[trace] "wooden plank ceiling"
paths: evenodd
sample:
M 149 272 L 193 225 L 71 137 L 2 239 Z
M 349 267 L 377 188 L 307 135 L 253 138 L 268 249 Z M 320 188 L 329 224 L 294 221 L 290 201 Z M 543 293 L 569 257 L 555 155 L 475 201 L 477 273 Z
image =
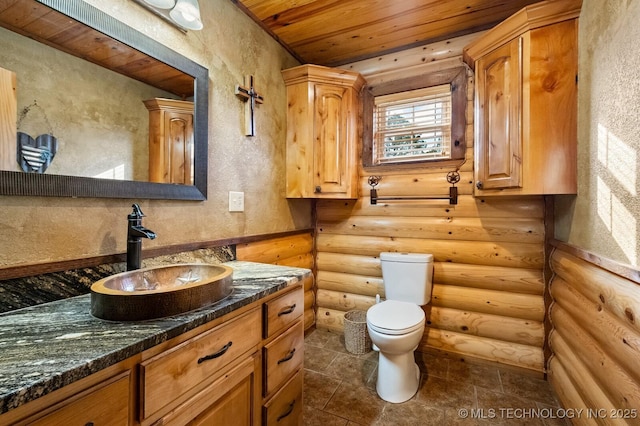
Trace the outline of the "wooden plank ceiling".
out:
M 113 39 L 42 4 L 29 0 L 0 0 L 0 26 L 101 66 L 185 98 L 193 96 L 194 85 L 192 77 L 125 44 Z
M 490 28 L 524 7 L 540 0 L 232 0 L 302 62 L 320 65 L 335 66 L 381 55 Z

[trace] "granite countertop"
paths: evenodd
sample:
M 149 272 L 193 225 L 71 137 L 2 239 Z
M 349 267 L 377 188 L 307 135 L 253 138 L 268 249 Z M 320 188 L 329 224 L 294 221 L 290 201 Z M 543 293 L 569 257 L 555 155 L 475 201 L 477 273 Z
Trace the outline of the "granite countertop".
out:
M 231 295 L 216 304 L 183 314 L 160 319 L 135 322 L 116 322 L 97 319 L 90 314 L 90 295 L 83 295 L 0 314 L 0 414 L 61 388 L 161 343 L 296 283 L 311 272 L 307 269 L 238 261 L 223 263 L 233 268 L 234 289 Z

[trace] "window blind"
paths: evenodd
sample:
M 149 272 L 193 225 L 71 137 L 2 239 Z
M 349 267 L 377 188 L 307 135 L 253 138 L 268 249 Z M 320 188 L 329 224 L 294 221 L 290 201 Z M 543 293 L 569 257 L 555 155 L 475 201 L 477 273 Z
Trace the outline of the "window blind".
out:
M 451 95 L 450 84 L 375 97 L 374 128 L 374 160 L 375 164 L 432 159 L 444 159 L 451 158 Z

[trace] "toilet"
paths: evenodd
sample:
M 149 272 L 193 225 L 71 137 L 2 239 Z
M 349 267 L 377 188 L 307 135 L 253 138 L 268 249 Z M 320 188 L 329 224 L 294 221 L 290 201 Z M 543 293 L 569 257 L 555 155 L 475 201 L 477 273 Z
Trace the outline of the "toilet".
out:
M 386 300 L 369 308 L 366 315 L 367 328 L 375 350 L 379 350 L 379 359 L 377 385 L 377 393 L 382 399 L 394 403 L 400 403 L 409 400 L 419 389 L 420 371 L 414 359 L 414 353 L 423 336 L 425 323 L 425 314 L 420 305 L 429 304 L 431 297 L 433 266 L 433 255 L 416 253 L 400 253 L 382 252 L 380 256 Z

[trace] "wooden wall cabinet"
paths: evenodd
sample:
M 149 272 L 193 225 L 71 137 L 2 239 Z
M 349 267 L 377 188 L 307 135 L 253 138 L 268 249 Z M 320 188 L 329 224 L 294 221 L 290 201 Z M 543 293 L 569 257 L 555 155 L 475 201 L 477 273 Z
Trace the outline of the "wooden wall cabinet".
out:
M 577 190 L 577 33 L 581 0 L 561 0 L 553 2 L 543 2 L 526 7 L 485 34 L 464 49 L 464 59 L 475 71 L 475 148 L 474 153 L 475 195 L 514 195 L 575 194 Z
M 151 182 L 193 185 L 193 106 L 193 102 L 159 98 L 143 101 L 149 112 L 149 181 Z
M 286 196 L 290 198 L 358 198 L 358 142 L 361 131 L 360 112 L 361 108 L 360 93 L 364 83 L 363 77 L 355 72 L 313 65 L 305 65 L 282 71 L 287 90 Z
M 0 100 L 0 170 L 19 171 L 18 164 L 16 157 L 17 139 L 17 95 L 16 90 L 17 82 L 15 73 L 6 69 L 0 68 Z

